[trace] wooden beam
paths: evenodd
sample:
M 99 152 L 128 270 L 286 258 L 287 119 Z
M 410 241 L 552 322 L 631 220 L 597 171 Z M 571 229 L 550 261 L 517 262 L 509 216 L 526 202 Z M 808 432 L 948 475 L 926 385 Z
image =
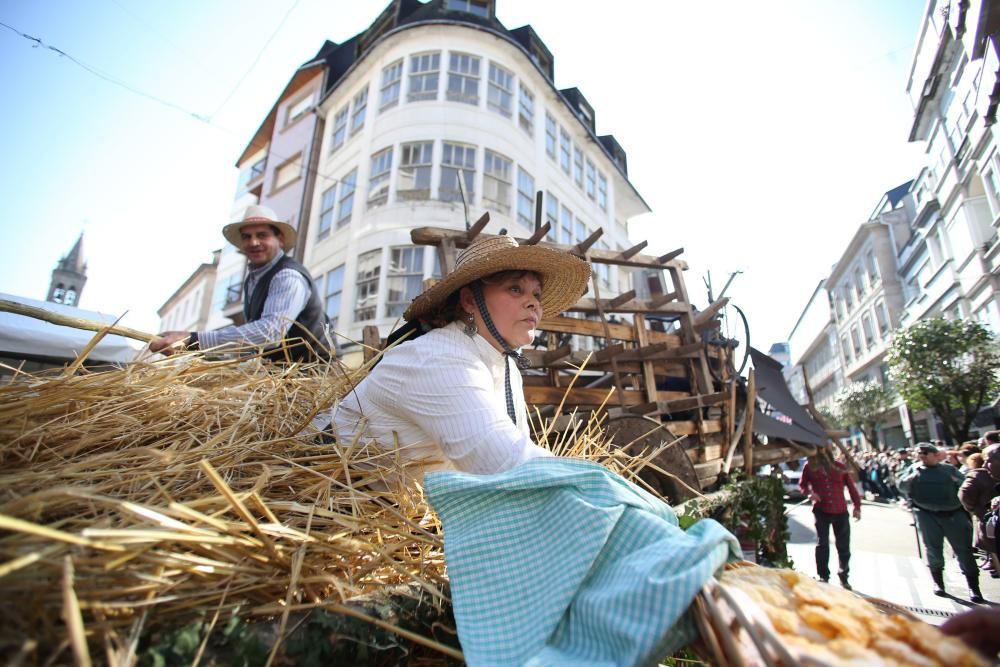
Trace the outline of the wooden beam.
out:
M 605 336 L 603 323 L 568 317 L 556 316 L 543 319 L 537 328 L 542 331 L 599 337 Z M 634 331 L 632 325 L 617 323 L 607 323 L 613 340 L 634 341 Z
M 376 325 L 365 325 L 362 330 L 363 354 L 363 358 L 366 363 L 377 355 L 381 351 L 382 343 L 378 328 Z
M 599 227 L 586 239 L 577 244 L 574 248 L 573 252 L 582 256 L 587 254 L 589 250 L 604 233 L 604 229 Z
M 671 414 L 716 405 L 728 401 L 729 395 L 726 391 L 708 395 L 688 396 L 689 397 L 665 401 L 656 401 L 653 405 L 653 410 L 645 410 L 642 414 L 648 414 L 654 412 L 658 414 Z M 647 404 L 643 404 L 641 407 L 645 409 Z
M 645 240 L 637 244 L 626 250 L 622 251 L 620 256 L 623 260 L 627 260 L 634 256 L 648 245 L 648 241 Z
M 615 309 L 620 307 L 635 298 L 637 292 L 633 289 L 623 293 L 609 300 L 607 303 L 610 309 Z
M 694 314 L 693 319 L 693 323 L 696 327 L 700 324 L 714 318 L 721 309 L 727 305 L 729 301 L 729 297 L 724 297 L 719 299 L 718 299 L 707 308 Z
M 751 368 L 748 373 L 747 392 L 747 412 L 746 425 L 743 435 L 743 450 L 745 471 L 748 475 L 752 474 L 753 466 L 753 422 L 756 403 L 756 390 L 754 369 Z
M 684 248 L 682 247 L 665 254 L 658 257 L 657 260 L 660 264 L 665 264 L 671 261 L 684 252 Z
M 558 361 L 564 360 L 571 356 L 573 351 L 571 346 L 565 345 L 554 350 L 546 351 L 542 356 L 542 360 L 545 366 L 549 366 Z
M 672 301 L 676 300 L 678 296 L 676 290 L 665 294 L 653 295 L 649 300 L 650 305 L 654 307 L 658 307 Z
M 614 312 L 648 314 L 674 313 L 681 314 L 690 313 L 690 304 L 681 302 L 669 303 L 654 307 L 649 300 L 641 299 L 635 299 L 628 303 L 628 308 L 621 306 L 614 308 L 610 308 L 608 303 L 602 304 L 604 310 Z M 598 307 L 593 298 L 582 298 L 576 304 L 568 309 L 574 312 L 597 313 Z
M 457 250 L 454 238 L 451 237 L 441 238 L 438 248 L 439 262 L 442 276 L 446 276 L 454 270 L 455 266 Z
M 474 240 L 483 230 L 490 220 L 490 216 L 489 212 L 485 212 L 477 221 L 466 233 L 466 240 L 470 242 Z
M 596 407 L 605 403 L 611 390 L 607 388 L 601 389 L 595 389 L 533 386 L 524 386 L 525 401 L 530 405 L 558 405 L 565 399 L 564 407 L 569 408 L 580 406 Z M 626 406 L 635 405 L 645 401 L 645 397 L 639 392 L 628 391 L 623 393 L 621 399 Z M 616 396 L 613 400 L 618 401 Z
M 623 258 L 621 252 L 616 250 L 591 249 L 588 255 L 590 261 L 626 267 L 660 269 L 670 267 L 685 271 L 688 267 L 685 261 L 674 259 L 663 263 L 656 257 L 639 253 L 627 259 Z M 462 249 L 468 245 L 465 231 L 459 231 L 451 228 L 429 227 L 421 227 L 411 230 L 411 240 L 418 245 L 437 245 L 444 237 L 455 237 L 456 248 Z M 568 252 L 574 252 L 577 246 L 570 244 L 563 244 L 541 241 L 538 245 Z M 523 243 L 525 239 L 517 238 L 518 242 Z
M 547 222 L 538 228 L 532 236 L 520 245 L 537 245 L 549 232 L 551 228 L 550 224 Z

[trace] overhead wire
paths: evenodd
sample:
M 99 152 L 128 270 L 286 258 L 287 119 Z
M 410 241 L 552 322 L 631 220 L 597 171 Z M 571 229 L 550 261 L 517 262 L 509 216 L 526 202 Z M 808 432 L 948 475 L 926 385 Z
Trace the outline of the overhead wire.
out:
M 120 87 L 127 91 L 190 117 L 218 130 L 228 133 L 235 137 L 240 136 L 237 132 L 214 121 L 212 117 L 192 111 L 159 96 L 147 93 L 130 85 L 83 62 L 60 48 L 47 44 L 40 38 L 25 33 L 5 23 L 0 22 L 0 27 L 5 28 L 32 43 L 32 48 L 43 48 L 53 52 L 69 61 L 91 74 L 105 81 Z M 317 168 L 303 164 L 301 168 L 305 172 L 321 178 L 331 184 L 339 184 L 341 181 L 322 172 Z M 262 149 L 267 147 L 269 141 L 251 141 L 248 147 L 256 149 Z M 293 157 L 289 155 L 283 155 L 277 151 L 269 148 L 269 154 L 283 161 Z
M 300 0 L 295 0 L 270 37 L 265 41 L 251 65 L 231 90 L 230 92 L 216 110 L 210 116 L 213 120 L 230 100 L 259 62 L 263 54 L 273 39 L 280 31 L 291 14 L 300 2 Z

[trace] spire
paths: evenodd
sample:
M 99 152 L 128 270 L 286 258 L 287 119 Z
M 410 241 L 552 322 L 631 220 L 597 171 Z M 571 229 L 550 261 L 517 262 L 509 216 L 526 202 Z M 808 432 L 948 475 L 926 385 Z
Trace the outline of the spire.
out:
M 46 300 L 52 302 L 74 306 L 78 305 L 83 288 L 87 280 L 86 271 L 86 263 L 83 258 L 82 231 L 70 252 L 61 258 L 53 272 Z
M 82 231 L 70 252 L 60 260 L 58 268 L 63 271 L 73 272 L 81 275 L 86 273 L 86 264 L 83 258 L 83 249 L 82 247 L 83 235 Z

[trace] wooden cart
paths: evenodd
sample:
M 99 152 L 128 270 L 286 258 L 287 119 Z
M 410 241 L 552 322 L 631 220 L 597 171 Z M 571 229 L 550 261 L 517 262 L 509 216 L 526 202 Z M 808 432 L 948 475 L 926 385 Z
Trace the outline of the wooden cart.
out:
M 647 278 L 648 294 L 640 299 L 635 289 L 616 295 L 602 295 L 599 279 L 593 280 L 591 291 L 563 315 L 544 318 L 539 327 L 541 334 L 533 347 L 523 350 L 531 365 L 524 373 L 525 401 L 540 414 L 556 420 L 555 430 L 564 430 L 588 421 L 597 410 L 612 441 L 634 453 L 654 451 L 668 443 L 674 443 L 657 455 L 643 475 L 653 488 L 674 504 L 714 485 L 735 466 L 751 467 L 802 455 L 788 448 L 772 447 L 753 460 L 752 413 L 745 406 L 755 404 L 752 370 L 745 379 L 736 372 L 735 358 L 745 353 L 719 334 L 720 312 L 728 302 L 722 297 L 700 312 L 691 306 L 683 275 L 686 265 L 680 248 L 661 256 L 644 255 L 645 241 L 623 251 L 595 249 L 603 228 L 575 246 L 544 241 L 550 225 L 537 222 L 533 237 L 517 239 L 520 244 L 537 244 L 573 253 L 595 264 L 613 265 Z M 490 220 L 488 212 L 467 230 L 425 227 L 410 232 L 414 244 L 436 246 L 443 275 L 454 268 L 457 253 L 482 234 Z M 366 328 L 365 343 L 374 351 L 382 345 L 376 329 Z

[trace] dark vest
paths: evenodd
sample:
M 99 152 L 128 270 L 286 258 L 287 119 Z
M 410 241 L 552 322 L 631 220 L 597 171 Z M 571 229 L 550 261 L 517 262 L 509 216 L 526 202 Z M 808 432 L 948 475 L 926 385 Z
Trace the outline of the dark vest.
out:
M 294 270 L 304 277 L 310 288 L 310 294 L 305 307 L 298 315 L 285 336 L 285 344 L 272 348 L 265 353 L 265 358 L 287 361 L 311 361 L 330 359 L 325 327 L 328 322 L 319 294 L 309 273 L 305 267 L 285 254 L 275 265 L 262 276 L 248 299 L 244 294 L 244 314 L 247 322 L 257 321 L 261 318 L 272 280 L 277 273 L 285 268 Z

